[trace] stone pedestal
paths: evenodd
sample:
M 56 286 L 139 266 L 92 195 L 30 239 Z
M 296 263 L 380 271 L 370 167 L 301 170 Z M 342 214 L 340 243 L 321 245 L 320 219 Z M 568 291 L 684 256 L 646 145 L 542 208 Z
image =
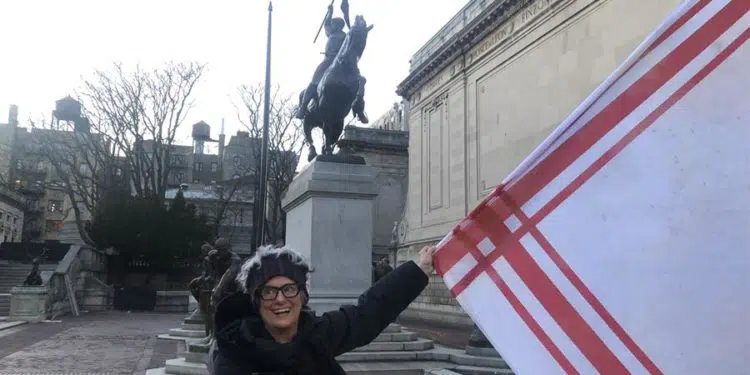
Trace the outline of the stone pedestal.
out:
M 10 320 L 33 322 L 40 322 L 46 319 L 46 315 L 48 295 L 49 291 L 47 287 L 43 286 L 26 287 L 20 286 L 11 288 L 10 310 L 9 314 Z
M 356 299 L 371 283 L 371 267 L 373 236 L 373 200 L 377 195 L 377 187 L 375 183 L 375 171 L 372 167 L 362 164 L 323 161 L 315 160 L 309 165 L 293 180 L 282 202 L 282 206 L 287 213 L 286 228 L 286 244 L 307 256 L 310 260 L 314 271 L 310 276 L 310 307 L 319 313 L 335 309 L 344 304 L 354 303 Z
M 482 357 L 500 357 L 499 353 L 497 352 L 482 331 L 475 325 L 466 348 L 466 353 L 470 355 Z

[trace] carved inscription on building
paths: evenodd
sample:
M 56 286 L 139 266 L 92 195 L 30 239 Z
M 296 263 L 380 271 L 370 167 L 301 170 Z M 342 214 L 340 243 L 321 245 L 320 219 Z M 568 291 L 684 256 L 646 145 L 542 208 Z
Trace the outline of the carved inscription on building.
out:
M 462 59 L 459 59 L 452 64 L 444 69 L 432 79 L 422 86 L 414 95 L 411 101 L 413 105 L 420 103 L 429 97 L 432 93 L 436 91 L 444 84 L 463 71 L 464 64 Z
M 510 38 L 515 33 L 516 33 L 529 24 L 545 11 L 549 9 L 562 0 L 536 0 L 518 12 L 512 17 L 505 22 L 495 31 L 488 36 L 470 51 L 467 57 L 468 63 L 472 63 L 492 49 Z
M 466 57 L 466 64 L 470 64 L 487 53 L 495 47 L 507 40 L 513 35 L 535 20 L 536 18 L 562 0 L 536 0 L 518 11 L 509 19 L 472 49 L 469 52 Z M 458 74 L 462 72 L 464 68 L 464 60 L 459 58 L 428 81 L 412 96 L 411 101 L 413 105 L 421 102 Z

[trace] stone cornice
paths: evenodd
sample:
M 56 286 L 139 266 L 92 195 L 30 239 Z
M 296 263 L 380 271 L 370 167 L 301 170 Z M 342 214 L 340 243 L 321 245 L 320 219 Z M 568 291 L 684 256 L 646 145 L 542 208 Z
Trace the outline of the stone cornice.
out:
M 421 57 L 412 68 L 410 74 L 398 85 L 396 93 L 408 100 L 414 91 L 444 69 L 495 29 L 510 18 L 515 12 L 534 0 L 494 0 L 493 4 L 486 8 L 460 31 L 456 33 L 438 48 L 428 57 Z

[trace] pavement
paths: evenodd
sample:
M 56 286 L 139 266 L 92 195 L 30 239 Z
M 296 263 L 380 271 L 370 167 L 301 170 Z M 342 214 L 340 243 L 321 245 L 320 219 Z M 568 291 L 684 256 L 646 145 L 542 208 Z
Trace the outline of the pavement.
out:
M 176 358 L 185 351 L 183 341 L 159 340 L 156 336 L 180 325 L 185 314 L 109 312 L 85 313 L 80 316 L 62 316 L 59 321 L 19 325 L 0 330 L 0 375 L 42 374 L 51 375 L 70 375 L 145 374 L 146 370 L 165 366 L 165 360 Z M 418 321 L 398 321 L 407 329 L 443 345 L 463 350 L 468 340 L 471 330 L 430 326 Z
M 0 375 L 42 374 L 53 375 L 67 375 L 144 374 L 147 369 L 163 367 L 167 359 L 176 358 L 184 349 L 184 345 L 181 341 L 157 340 L 156 335 L 178 326 L 186 314 L 140 313 L 112 312 L 86 313 L 78 317 L 70 316 L 62 316 L 59 322 L 48 322 L 22 325 L 6 329 L 0 331 Z

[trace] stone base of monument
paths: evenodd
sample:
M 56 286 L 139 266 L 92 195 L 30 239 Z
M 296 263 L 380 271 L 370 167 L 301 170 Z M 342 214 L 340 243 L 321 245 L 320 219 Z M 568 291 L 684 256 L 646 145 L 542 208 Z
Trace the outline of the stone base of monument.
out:
M 378 373 L 399 374 L 436 374 L 447 375 L 459 373 L 484 374 L 513 374 L 502 358 L 498 357 L 491 358 L 470 355 L 463 350 L 449 348 L 437 345 L 430 340 L 418 338 L 416 334 L 402 329 L 397 325 L 392 325 L 371 344 L 342 355 L 337 358 L 348 374 L 374 374 Z
M 486 357 L 500 357 L 499 353 L 492 347 L 488 348 L 468 346 L 466 348 L 466 353 L 473 356 Z
M 185 353 L 185 359 L 187 362 L 208 364 L 210 346 L 209 344 L 197 343 L 187 343 L 187 350 Z
M 14 321 L 37 322 L 41 322 L 47 319 L 47 304 L 49 289 L 44 286 L 20 286 L 11 288 L 10 295 L 11 293 L 9 318 Z
M 205 337 L 205 326 L 201 317 L 191 313 L 187 318 L 183 319 L 183 322 L 179 328 L 170 329 L 168 333 L 158 335 L 156 338 L 168 340 L 180 340 L 184 341 L 201 339 Z
M 373 199 L 379 194 L 375 181 L 375 168 L 363 164 L 364 159 L 345 155 L 319 156 L 295 177 L 282 200 L 282 206 L 287 213 L 286 222 L 286 245 L 297 250 L 309 259 L 315 270 L 310 276 L 309 285 L 310 299 L 309 306 L 319 313 L 337 309 L 343 304 L 354 304 L 358 296 L 370 286 L 373 234 Z
M 498 374 L 509 375 L 513 374 L 503 359 L 498 357 L 481 357 L 469 355 L 463 350 L 447 348 L 435 345 L 431 340 L 421 339 L 415 333 L 403 330 L 399 325 L 392 324 L 370 344 L 340 356 L 337 359 L 348 374 L 369 375 L 379 374 L 420 375 L 424 374 L 441 375 L 470 374 Z M 178 375 L 209 375 L 206 365 L 208 348 L 190 347 L 184 357 L 166 360 L 165 367 L 146 371 L 147 375 L 167 374 Z M 199 353 L 205 349 L 205 356 Z

